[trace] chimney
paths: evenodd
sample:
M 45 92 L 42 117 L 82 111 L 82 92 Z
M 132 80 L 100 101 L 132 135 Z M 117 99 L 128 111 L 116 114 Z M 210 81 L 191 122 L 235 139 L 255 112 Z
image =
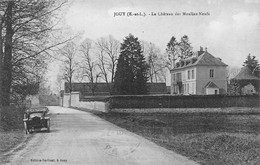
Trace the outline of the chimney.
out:
M 200 46 L 200 49 L 197 54 L 197 57 L 204 53 L 203 49 L 204 48 Z

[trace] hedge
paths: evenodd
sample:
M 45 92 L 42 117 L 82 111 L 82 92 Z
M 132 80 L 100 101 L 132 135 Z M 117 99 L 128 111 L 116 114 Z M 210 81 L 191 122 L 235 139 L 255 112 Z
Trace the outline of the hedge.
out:
M 259 99 L 259 95 L 238 96 L 218 95 L 196 95 L 182 96 L 162 95 L 158 96 L 158 95 L 139 95 L 131 96 L 111 96 L 109 100 L 110 108 L 213 108 L 236 107 L 259 107 L 260 100 Z

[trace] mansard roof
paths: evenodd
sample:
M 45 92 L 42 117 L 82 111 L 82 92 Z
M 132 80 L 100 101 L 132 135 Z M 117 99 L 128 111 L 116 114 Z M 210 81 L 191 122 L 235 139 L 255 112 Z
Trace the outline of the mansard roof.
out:
M 201 55 L 197 54 L 197 56 L 190 57 L 186 59 L 181 60 L 178 62 L 176 64 L 175 68 L 172 69 L 172 70 L 184 68 L 192 66 L 228 66 L 219 58 L 217 58 L 212 55 L 206 51 L 204 51 Z

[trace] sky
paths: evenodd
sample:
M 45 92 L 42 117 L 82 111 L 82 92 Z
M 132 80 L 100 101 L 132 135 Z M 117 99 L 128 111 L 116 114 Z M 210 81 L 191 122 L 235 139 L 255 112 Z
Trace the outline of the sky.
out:
M 100 37 L 111 35 L 122 42 L 124 37 L 130 33 L 142 40 L 154 43 L 160 47 L 164 52 L 167 44 L 173 35 L 179 40 L 184 35 L 188 35 L 195 51 L 199 50 L 199 46 L 207 47 L 208 51 L 213 55 L 221 58 L 226 63 L 231 66 L 241 66 L 245 60 L 246 56 L 250 53 L 260 58 L 260 17 L 260 0 L 229 0 L 227 1 L 221 0 L 141 0 L 89 0 L 74 0 L 66 16 L 66 23 L 75 31 L 84 31 L 84 37 L 90 38 L 94 40 Z M 146 14 L 146 16 L 118 16 L 114 17 L 114 12 L 141 12 Z M 208 15 L 184 16 L 182 12 L 187 12 L 200 13 L 198 12 L 208 13 Z M 173 13 L 173 16 L 159 16 L 159 12 Z M 156 16 L 150 16 L 151 12 L 156 13 Z M 182 14 L 177 16 L 175 14 L 176 12 Z
M 151 42 L 160 47 L 162 52 L 164 52 L 167 44 L 173 35 L 179 40 L 184 35 L 188 35 L 194 51 L 198 51 L 200 46 L 207 47 L 208 52 L 216 57 L 220 57 L 224 63 L 232 67 L 233 66 L 241 67 L 246 58 L 249 53 L 260 60 L 260 10 L 260 0 L 182 0 L 94 0 L 73 0 L 65 15 L 65 22 L 75 33 L 84 31 L 83 38 L 89 38 L 95 40 L 101 37 L 111 35 L 121 42 L 130 33 L 142 40 Z M 142 13 L 142 15 L 134 16 L 128 16 L 128 12 L 137 13 Z M 124 12 L 126 16 L 114 16 L 119 12 Z M 196 15 L 183 15 L 183 12 L 198 14 Z M 162 15 L 162 13 L 168 13 L 168 16 Z M 199 14 L 201 11 L 204 15 Z

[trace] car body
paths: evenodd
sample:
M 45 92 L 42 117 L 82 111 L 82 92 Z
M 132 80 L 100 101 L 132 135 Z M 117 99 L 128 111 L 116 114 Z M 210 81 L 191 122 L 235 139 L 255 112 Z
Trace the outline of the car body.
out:
M 46 131 L 49 132 L 50 130 L 50 117 L 47 117 L 48 111 L 49 111 L 47 107 L 39 107 L 35 108 L 31 108 L 27 110 L 26 111 L 24 115 L 24 119 L 23 120 L 26 133 L 27 134 L 28 134 L 36 130 L 42 130 L 42 128 L 46 128 Z

